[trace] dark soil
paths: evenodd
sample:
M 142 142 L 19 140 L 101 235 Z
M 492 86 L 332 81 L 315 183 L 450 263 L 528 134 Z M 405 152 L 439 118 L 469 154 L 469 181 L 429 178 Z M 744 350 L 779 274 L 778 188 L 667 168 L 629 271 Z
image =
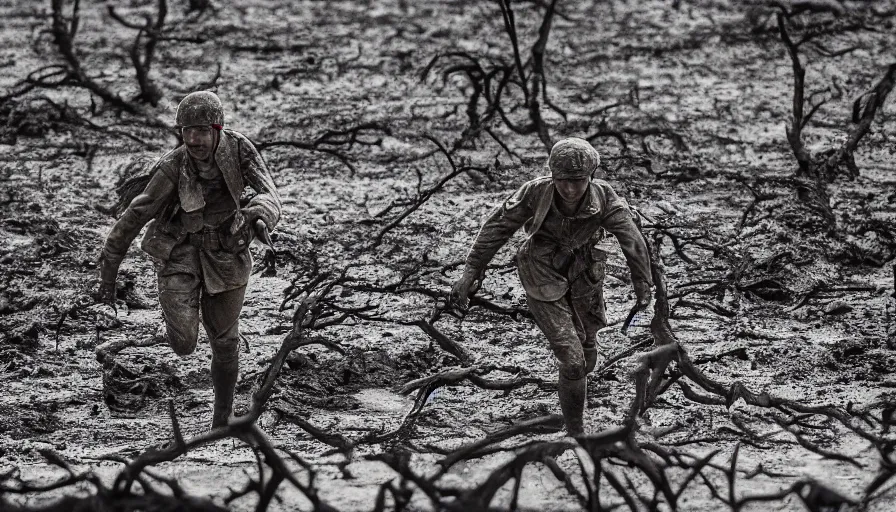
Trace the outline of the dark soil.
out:
M 130 457 L 173 438 L 167 406 L 172 401 L 185 436 L 207 431 L 211 414 L 210 348 L 202 340 L 195 354 L 181 360 L 163 344 L 127 348 L 104 366 L 93 350 L 108 341 L 146 342 L 160 323 L 152 260 L 134 244 L 120 272 L 119 310 L 93 303 L 97 256 L 113 220 L 114 187 L 138 159 L 153 159 L 177 145 L 172 116 L 182 95 L 221 73 L 213 86 L 228 108 L 227 124 L 259 144 L 284 198 L 284 216 L 273 238 L 280 254 L 275 275 L 254 276 L 244 308 L 238 408 L 243 409 L 292 324 L 292 306 L 285 294 L 319 275 L 347 271 L 353 282 L 335 293 L 340 308 L 365 308 L 366 315 L 312 333 L 343 351 L 312 344 L 289 355 L 272 399 L 318 427 L 354 440 L 399 427 L 414 399 L 397 392 L 406 383 L 462 364 L 415 324 L 438 306 L 431 291 L 447 294 L 485 214 L 526 180 L 542 175 L 546 150 L 537 133 L 519 134 L 496 116 L 485 132 L 452 150 L 454 165 L 471 165 L 372 245 L 385 226 L 453 169 L 427 135 L 449 148 L 472 129 L 468 102 L 476 88 L 444 58 L 426 72 L 433 56 L 463 50 L 492 66 L 513 60 L 497 2 L 215 2 L 205 12 L 185 14 L 187 2 L 169 1 L 168 39 L 159 42 L 150 75 L 163 96 L 156 106 L 131 101 L 139 92 L 128 52 L 136 32 L 113 21 L 103 3 L 83 1 L 75 44 L 86 74 L 141 110 L 129 114 L 71 83 L 19 92 L 30 72 L 62 60 L 49 32 L 49 6 L 18 2 L 1 6 L 0 99 L 0 386 L 0 475 L 14 467 L 25 480 L 47 483 L 62 475 L 40 452 L 51 448 L 80 471 L 90 469 L 109 483 L 122 467 L 107 456 Z M 551 137 L 590 136 L 603 157 L 602 175 L 665 236 L 661 245 L 676 336 L 708 376 L 811 405 L 831 405 L 880 417 L 894 401 L 894 270 L 894 102 L 888 99 L 854 156 L 860 175 L 829 184 L 836 231 L 788 184 L 797 167 L 784 131 L 791 117 L 792 67 L 769 7 L 728 2 L 559 2 L 545 55 L 547 95 L 566 115 L 541 105 Z M 477 364 L 496 367 L 489 378 L 532 378 L 533 382 L 507 392 L 483 389 L 467 381 L 437 389 L 402 443 L 359 445 L 351 462 L 279 415 L 266 411 L 258 422 L 275 444 L 299 453 L 317 469 L 320 497 L 340 510 L 373 510 L 378 490 L 398 474 L 371 456 L 393 449 L 411 450 L 413 470 L 432 475 L 442 454 L 515 422 L 558 412 L 555 363 L 538 328 L 525 315 L 525 294 L 511 265 L 519 234 L 496 257 L 478 294 L 504 311 L 475 306 L 463 321 L 445 315 L 434 325 L 466 349 Z M 642 417 L 641 441 L 677 447 L 725 466 L 739 445 L 739 469 L 768 471 L 736 482 L 738 496 L 775 492 L 808 477 L 858 501 L 882 467 L 881 455 L 866 441 L 830 419 L 815 414 L 801 430 L 814 444 L 855 460 L 856 464 L 807 451 L 779 422 L 782 413 L 737 401 L 729 407 L 696 403 L 672 385 Z M 807 50 L 807 93 L 836 84 L 804 133 L 807 146 L 820 155 L 845 138 L 855 99 L 873 86 L 893 59 L 894 30 L 848 31 L 824 41 L 830 51 L 858 48 L 834 57 Z M 222 440 L 155 468 L 180 482 L 186 492 L 221 504 L 257 470 L 254 453 L 240 442 Z M 589 381 L 587 428 L 592 433 L 620 424 L 632 398 L 631 357 Z M 611 242 L 611 270 L 605 288 L 611 325 L 601 336 L 602 357 L 608 358 L 633 344 L 649 319 L 625 336 L 618 330 L 634 299 L 620 251 Z M 532 464 L 522 474 L 520 510 L 580 510 L 580 504 L 545 466 Z M 445 486 L 471 489 L 512 456 L 503 452 L 455 465 L 442 478 Z M 544 14 L 543 2 L 513 4 L 525 61 Z M 727 507 L 704 486 L 695 485 L 682 495 L 679 510 L 719 510 Z M 269 510 L 311 509 L 295 488 L 284 485 Z M 804 510 L 803 499 L 793 494 L 774 503 L 754 503 L 743 510 Z M 72 488 L 13 497 L 13 503 L 39 506 L 73 492 Z M 510 123 L 528 122 L 518 86 L 505 99 Z M 154 11 L 155 3 L 134 0 L 117 7 L 131 19 Z M 885 488 L 866 508 L 883 511 L 896 508 L 896 495 Z M 556 460 L 581 485 L 576 458 L 568 452 Z M 511 506 L 512 486 L 506 485 L 491 504 L 502 510 Z M 257 498 L 253 493 L 228 504 L 233 510 L 254 510 Z M 650 481 L 633 471 L 632 484 L 646 496 L 654 492 Z M 514 437 L 507 445 L 562 437 L 562 433 Z M 892 18 L 852 5 L 881 28 Z M 426 510 L 431 503 L 417 491 L 408 510 Z M 423 291 L 393 293 L 400 279 Z M 775 196 L 755 203 L 751 190 Z M 624 144 L 601 130 L 622 132 Z M 879 419 L 876 432 L 893 439 Z

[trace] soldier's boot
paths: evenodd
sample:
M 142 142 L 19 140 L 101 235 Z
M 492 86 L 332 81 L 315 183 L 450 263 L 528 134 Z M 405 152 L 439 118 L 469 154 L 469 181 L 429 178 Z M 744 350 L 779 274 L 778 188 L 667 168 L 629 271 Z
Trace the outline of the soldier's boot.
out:
M 586 393 L 586 378 L 573 379 L 569 379 L 561 374 L 558 383 L 558 391 L 560 404 L 568 435 L 573 436 L 577 436 L 584 435 L 583 417 Z
M 586 368 L 585 369 L 586 374 L 590 374 L 595 368 L 598 357 L 597 347 L 594 345 L 590 346 L 584 346 L 583 348 L 585 363 Z
M 213 340 L 210 342 L 212 350 L 211 374 L 214 393 L 214 404 L 211 428 L 215 428 L 227 425 L 232 414 L 233 399 L 239 370 L 239 338 L 226 338 Z

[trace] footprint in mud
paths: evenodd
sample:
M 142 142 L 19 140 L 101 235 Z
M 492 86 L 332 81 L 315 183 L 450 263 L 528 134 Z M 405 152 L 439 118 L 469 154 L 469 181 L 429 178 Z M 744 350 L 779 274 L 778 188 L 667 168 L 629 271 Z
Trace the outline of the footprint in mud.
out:
M 62 422 L 58 414 L 59 403 L 53 402 L 32 402 L 28 409 L 6 405 L 0 406 L 0 432 L 6 433 L 13 439 L 26 439 L 55 432 L 62 427 Z
M 144 365 L 137 370 L 126 364 L 113 361 L 103 369 L 103 395 L 105 403 L 113 413 L 133 414 L 159 399 L 172 396 L 184 389 L 183 383 L 176 373 L 175 369 L 163 362 L 152 365 Z

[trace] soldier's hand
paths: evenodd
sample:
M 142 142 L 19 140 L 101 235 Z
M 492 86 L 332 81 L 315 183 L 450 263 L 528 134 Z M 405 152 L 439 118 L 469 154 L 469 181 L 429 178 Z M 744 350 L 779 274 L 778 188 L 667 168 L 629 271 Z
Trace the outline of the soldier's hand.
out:
M 465 276 L 457 280 L 453 286 L 449 296 L 448 308 L 456 311 L 462 315 L 467 311 L 469 304 L 469 297 L 471 290 L 473 284 L 470 279 Z
M 261 261 L 256 264 L 252 272 L 254 274 L 261 272 L 264 277 L 276 276 L 276 252 L 266 225 L 261 219 L 257 219 L 252 223 L 258 243 L 262 246 L 262 256 Z
M 118 265 L 110 262 L 102 253 L 98 260 L 98 284 L 95 298 L 98 303 L 111 305 L 115 310 L 116 290 L 116 285 L 118 270 Z
M 117 313 L 116 302 L 116 282 L 111 280 L 111 282 L 100 279 L 94 297 L 97 303 L 111 306 Z
M 651 303 L 652 298 L 651 287 L 649 283 L 642 281 L 638 281 L 633 284 L 636 297 L 636 310 L 645 310 Z
M 261 238 L 262 236 L 260 232 L 263 228 L 266 233 L 267 231 L 267 226 L 262 218 L 262 216 L 257 207 L 247 207 L 239 210 L 239 214 L 242 218 L 242 220 L 249 228 L 254 230 L 257 236 Z
M 276 251 L 270 246 L 266 244 L 262 244 L 262 257 L 253 265 L 252 275 L 261 273 L 262 277 L 269 277 L 276 276 Z

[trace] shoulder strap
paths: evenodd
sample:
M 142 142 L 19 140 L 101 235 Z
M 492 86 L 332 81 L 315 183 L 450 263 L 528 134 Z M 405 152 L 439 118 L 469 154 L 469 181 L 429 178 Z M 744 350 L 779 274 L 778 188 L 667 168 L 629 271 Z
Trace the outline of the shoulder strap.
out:
M 147 157 L 141 157 L 132 161 L 125 167 L 124 171 L 116 184 L 116 201 L 113 207 L 113 214 L 118 219 L 124 212 L 132 201 L 143 191 L 158 168 L 155 161 Z
M 528 228 L 527 239 L 532 237 L 539 230 L 549 211 L 553 197 L 554 185 L 553 187 L 552 181 L 549 185 L 543 185 L 545 190 L 541 190 L 537 198 L 535 213 L 530 227 Z

